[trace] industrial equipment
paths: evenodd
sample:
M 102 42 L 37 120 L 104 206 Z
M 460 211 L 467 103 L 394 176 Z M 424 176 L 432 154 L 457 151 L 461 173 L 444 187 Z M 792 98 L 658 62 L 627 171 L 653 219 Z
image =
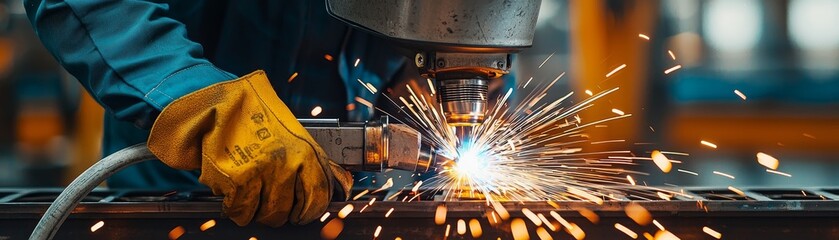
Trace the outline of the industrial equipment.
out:
M 481 124 L 484 120 L 487 101 L 488 81 L 509 73 L 513 53 L 531 46 L 541 1 L 537 0 L 510 1 L 504 0 L 459 0 L 455 1 L 391 0 L 327 0 L 327 10 L 333 16 L 357 28 L 363 29 L 390 40 L 405 50 L 406 55 L 412 58 L 421 75 L 436 80 L 437 97 L 449 126 L 472 126 Z

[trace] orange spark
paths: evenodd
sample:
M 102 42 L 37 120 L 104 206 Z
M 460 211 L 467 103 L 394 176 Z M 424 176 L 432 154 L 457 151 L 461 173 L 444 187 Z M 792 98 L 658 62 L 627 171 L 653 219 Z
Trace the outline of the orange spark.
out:
M 555 53 L 556 52 L 552 53 L 539 65 L 538 69 L 542 69 L 541 68 Z
M 445 234 L 444 232 L 444 237 L 448 237 L 451 229 L 451 224 L 447 224 L 446 227 Z
M 664 226 L 660 224 L 657 220 L 654 220 L 652 221 L 655 226 L 661 230 L 665 230 Z
M 570 223 L 570 227 L 566 228 L 565 230 L 575 238 L 575 239 L 580 240 L 584 239 L 586 235 L 585 233 L 580 227 L 573 223 Z
M 579 208 L 581 209 L 577 209 L 577 210 L 580 214 L 591 222 L 595 224 L 599 223 L 599 217 L 594 211 L 584 208 Z
M 699 174 L 695 172 L 690 171 L 682 169 L 677 169 L 677 171 L 693 175 L 698 176 Z
M 587 200 L 595 203 L 599 205 L 603 205 L 603 201 L 602 199 L 582 190 L 572 187 L 568 186 L 570 187 L 567 187 L 567 192 Z
M 321 230 L 321 238 L 324 239 L 336 239 L 341 232 L 342 232 L 344 225 L 341 219 L 337 218 L 335 218 L 331 220 L 326 224 L 324 226 Z
M 480 222 L 476 219 L 471 219 L 469 222 L 469 227 L 473 238 L 478 239 L 480 238 L 482 234 L 482 230 Z
M 437 207 L 435 217 L 435 222 L 437 225 L 441 225 L 444 223 L 445 223 L 447 212 L 447 208 L 445 204 L 439 204 Z
M 713 173 L 721 176 L 727 177 L 731 179 L 735 179 L 736 178 L 732 175 L 722 172 L 717 171 L 713 171 Z
M 496 201 L 490 201 L 495 211 L 503 221 L 509 219 L 510 216 L 507 210 L 501 204 Z
M 651 157 L 653 161 L 664 173 L 668 173 L 672 168 L 672 164 L 671 162 L 664 154 L 657 150 L 653 150 L 651 154 Z
M 216 225 L 216 221 L 211 219 L 202 224 L 199 229 L 202 231 L 205 231 L 215 226 Z
M 717 147 L 717 145 L 711 142 L 703 140 L 700 141 L 701 144 L 706 146 L 712 148 L 716 149 Z
M 299 75 L 297 74 L 299 73 L 295 72 L 289 77 L 288 82 L 289 83 L 290 83 Z
M 537 215 L 544 225 L 545 225 L 552 231 L 557 231 L 556 227 L 541 213 L 537 214 Z
M 536 232 L 540 239 L 545 240 L 551 240 L 553 239 L 549 232 L 542 227 L 537 227 Z M 547 225 L 550 226 L 550 224 Z
M 677 65 L 675 66 L 670 68 L 664 71 L 664 74 L 668 74 L 672 73 L 672 72 L 682 68 L 682 66 L 681 65 Z
M 547 199 L 547 203 L 552 206 L 556 209 L 559 209 L 560 208 L 558 204 L 553 201 L 549 199 L 548 201 Z
M 523 219 L 517 218 L 516 218 L 512 220 L 511 225 L 512 234 L 514 239 L 517 240 L 523 240 L 530 239 L 528 231 L 525 223 Z
M 180 238 L 181 236 L 185 234 L 186 231 L 185 230 L 182 226 L 178 226 L 174 228 L 168 233 L 168 235 L 169 239 L 172 240 Z
M 366 189 L 364 190 L 353 197 L 352 200 L 356 200 L 365 195 L 370 191 L 367 189 Z
M 373 108 L 373 104 L 365 99 L 364 99 L 360 97 L 355 97 L 355 100 L 363 105 L 367 106 L 367 107 L 372 109 Z
M 606 75 L 607 78 L 613 75 L 619 71 L 623 69 L 628 65 L 625 64 L 623 64 L 619 66 L 614 69 L 608 73 Z
M 777 170 L 777 169 L 779 165 L 779 160 L 770 155 L 767 154 L 762 152 L 759 152 L 756 154 L 757 160 L 761 165 L 773 170 Z
M 670 201 L 673 196 L 671 195 L 660 192 L 657 192 L 658 197 L 664 200 L 669 201 Z
M 338 213 L 338 217 L 343 219 L 344 218 L 349 214 L 351 213 L 354 208 L 355 207 L 351 204 L 347 204 L 346 206 L 341 209 Z
M 624 209 L 625 212 L 628 217 L 640 225 L 647 226 L 652 220 L 652 215 L 644 207 L 637 203 L 634 202 L 627 205 Z
M 625 113 L 621 110 L 615 108 L 614 107 L 611 111 L 616 114 L 619 115 L 625 115 Z
M 523 214 L 537 226 L 538 226 L 542 225 L 542 221 L 539 219 L 537 215 L 527 208 L 522 208 L 521 210 Z
M 393 178 L 389 178 L 380 188 L 372 192 L 375 193 L 379 192 L 385 190 L 386 190 L 393 186 Z
M 311 114 L 312 116 L 316 116 L 320 114 L 322 112 L 322 108 L 321 106 L 317 106 L 315 107 L 311 110 Z
M 522 88 L 526 88 L 533 79 L 533 77 L 530 77 L 523 86 Z
M 377 226 L 377 227 L 374 233 L 374 238 L 378 237 L 381 232 L 382 228 L 382 226 L 381 225 Z
M 93 232 L 95 232 L 104 226 L 104 221 L 100 221 L 96 223 L 90 227 L 90 231 Z
M 791 174 L 786 173 L 782 172 L 769 169 L 766 169 L 766 173 L 767 172 L 780 175 L 788 177 L 792 177 Z
M 572 227 L 571 223 L 570 223 L 559 215 L 559 214 L 554 211 L 550 211 L 550 215 L 556 219 L 561 225 L 567 229 Z
M 681 238 L 679 238 L 672 233 L 668 231 L 664 230 L 661 230 L 656 233 L 654 237 L 655 240 L 678 240 Z
M 706 226 L 704 227 L 703 228 L 703 232 L 704 232 L 709 235 L 717 239 L 721 239 L 722 235 L 722 234 Z
M 423 181 L 421 180 L 417 182 L 412 189 L 413 190 L 411 191 L 416 193 L 419 189 L 420 186 L 422 185 Z
M 374 94 L 378 92 L 377 88 L 370 83 L 369 82 L 364 85 Z
M 633 239 L 637 239 L 638 236 L 639 235 L 630 229 L 624 226 L 619 223 L 615 223 L 615 228 L 627 235 Z
M 740 91 L 735 89 L 734 92 L 737 95 L 743 100 L 747 100 L 747 98 L 745 94 L 744 94 Z
M 744 192 L 743 191 L 732 186 L 728 186 L 728 189 L 731 191 L 736 193 L 741 196 L 746 196 Z

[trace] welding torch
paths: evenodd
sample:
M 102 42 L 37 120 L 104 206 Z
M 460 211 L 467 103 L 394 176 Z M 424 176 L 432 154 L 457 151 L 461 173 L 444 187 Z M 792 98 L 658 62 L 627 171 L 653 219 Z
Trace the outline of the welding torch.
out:
M 404 124 L 391 123 L 386 115 L 376 121 L 340 123 L 337 119 L 298 119 L 316 141 L 324 150 L 330 159 L 347 169 L 353 171 L 381 171 L 385 169 L 396 169 L 417 172 L 427 172 L 437 163 L 442 163 L 451 159 L 426 141 L 422 141 L 422 135 L 416 130 Z

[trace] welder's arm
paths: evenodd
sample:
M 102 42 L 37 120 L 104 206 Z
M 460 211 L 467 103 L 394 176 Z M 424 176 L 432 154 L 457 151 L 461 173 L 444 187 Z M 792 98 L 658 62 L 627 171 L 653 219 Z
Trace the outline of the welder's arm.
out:
M 42 41 L 69 72 L 73 74 L 98 101 L 118 118 L 147 128 L 154 124 L 148 147 L 164 162 L 173 167 L 184 169 L 202 169 L 201 182 L 212 188 L 215 193 L 225 195 L 225 211 L 238 225 L 245 225 L 253 219 L 271 226 L 279 226 L 286 222 L 303 223 L 313 220 L 324 211 L 331 194 L 334 179 L 339 179 L 346 190 L 352 181 L 344 170 L 332 168 L 330 162 L 273 91 L 264 74 L 257 74 L 259 81 L 244 79 L 226 82 L 237 77 L 215 67 L 203 57 L 200 45 L 187 39 L 184 25 L 166 16 L 166 5 L 142 1 L 126 1 L 108 0 L 90 1 L 26 0 L 25 5 L 29 18 Z M 256 111 L 262 114 L 264 122 L 256 122 Z
M 137 125 L 146 128 L 150 127 L 157 113 L 175 99 L 194 91 L 219 82 L 237 77 L 217 68 L 203 57 L 202 48 L 199 44 L 187 39 L 186 29 L 183 24 L 165 15 L 167 10 L 167 5 L 143 1 L 99 0 L 95 1 L 69 0 L 26 0 L 24 4 L 29 18 L 36 32 L 45 46 L 58 60 L 100 103 L 120 120 L 133 122 Z

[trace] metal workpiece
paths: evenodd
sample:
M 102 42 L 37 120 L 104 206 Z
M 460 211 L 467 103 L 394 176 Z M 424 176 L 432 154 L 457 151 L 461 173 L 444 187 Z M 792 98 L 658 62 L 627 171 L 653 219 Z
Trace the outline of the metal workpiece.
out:
M 321 120 L 299 119 L 315 140 L 324 150 L 330 159 L 349 170 L 358 171 L 381 171 L 388 168 L 419 172 L 426 172 L 439 160 L 444 158 L 437 153 L 435 148 L 422 142 L 421 134 L 409 126 L 402 124 L 391 124 L 386 116 L 377 121 L 343 123 L 336 120 Z
M 537 0 L 519 0 L 515 1 L 501 0 L 326 0 L 327 11 L 333 16 L 351 25 L 394 40 L 410 48 L 434 51 L 441 50 L 462 52 L 466 51 L 485 52 L 510 52 L 531 46 L 541 1 Z

